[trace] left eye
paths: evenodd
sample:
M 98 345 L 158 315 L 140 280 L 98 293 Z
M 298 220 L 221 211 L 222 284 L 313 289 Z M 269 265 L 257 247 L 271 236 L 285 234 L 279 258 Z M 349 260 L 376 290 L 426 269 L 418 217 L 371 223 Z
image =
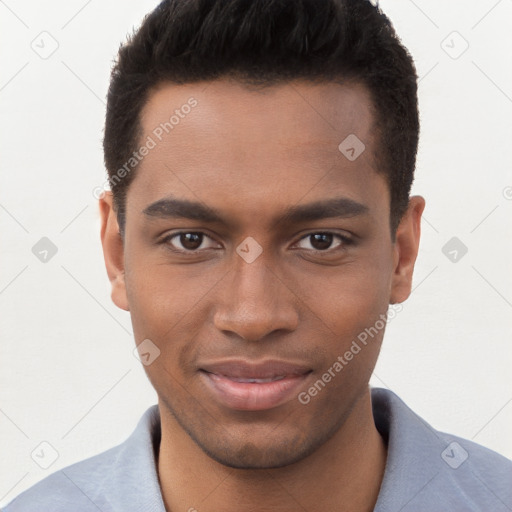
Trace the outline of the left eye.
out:
M 329 249 L 337 248 L 345 243 L 346 244 L 350 243 L 350 240 L 346 237 L 332 233 L 313 233 L 308 235 L 301 239 L 297 245 L 301 248 L 304 249 L 319 251 L 325 251 Z M 337 243 L 333 248 L 333 242 L 337 242 Z
M 179 251 L 195 251 L 201 249 L 210 248 L 215 245 L 212 239 L 203 233 L 199 232 L 181 232 L 167 237 L 162 241 L 170 245 L 175 249 Z M 182 246 L 180 247 L 176 247 L 176 243 Z M 207 244 L 209 240 L 210 244 Z

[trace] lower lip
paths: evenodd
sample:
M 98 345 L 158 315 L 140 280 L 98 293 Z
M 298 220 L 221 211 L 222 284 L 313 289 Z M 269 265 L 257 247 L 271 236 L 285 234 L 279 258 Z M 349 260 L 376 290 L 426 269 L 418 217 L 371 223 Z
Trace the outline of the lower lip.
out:
M 230 408 L 238 410 L 250 410 L 254 411 L 263 410 L 274 408 L 285 403 L 298 394 L 298 388 L 303 384 L 308 374 L 289 376 L 279 380 L 269 382 L 259 383 L 238 382 L 232 380 L 225 376 L 211 373 L 202 370 L 201 372 L 208 387 L 222 404 Z

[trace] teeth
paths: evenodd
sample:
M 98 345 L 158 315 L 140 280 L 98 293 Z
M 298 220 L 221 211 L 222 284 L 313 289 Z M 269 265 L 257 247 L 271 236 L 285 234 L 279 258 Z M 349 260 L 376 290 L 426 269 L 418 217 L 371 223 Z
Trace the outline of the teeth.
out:
M 284 379 L 284 376 L 275 376 L 277 377 L 263 378 L 243 378 L 229 377 L 231 381 L 232 380 L 236 382 L 247 383 L 266 383 Z

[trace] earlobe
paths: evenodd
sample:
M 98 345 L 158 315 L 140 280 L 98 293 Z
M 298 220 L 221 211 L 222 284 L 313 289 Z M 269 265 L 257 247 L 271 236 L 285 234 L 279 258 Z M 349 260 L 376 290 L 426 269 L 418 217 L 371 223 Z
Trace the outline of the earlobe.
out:
M 101 222 L 101 239 L 103 250 L 105 264 L 108 276 L 111 283 L 111 297 L 114 304 L 125 311 L 129 311 L 125 282 L 124 251 L 123 241 L 121 237 L 116 213 L 114 209 L 112 192 L 108 191 L 99 199 L 99 206 Z
M 410 199 L 407 211 L 404 215 L 397 229 L 394 251 L 394 271 L 392 277 L 390 303 L 392 304 L 404 302 L 409 296 L 411 292 L 414 267 L 418 252 L 421 232 L 421 219 L 425 204 L 424 198 L 420 196 L 413 196 Z

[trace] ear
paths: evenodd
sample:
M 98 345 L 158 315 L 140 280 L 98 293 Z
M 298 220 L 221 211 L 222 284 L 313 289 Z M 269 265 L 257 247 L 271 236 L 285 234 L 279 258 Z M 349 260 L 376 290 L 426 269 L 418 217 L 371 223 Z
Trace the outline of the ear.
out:
M 124 247 L 122 238 L 120 232 L 117 217 L 113 205 L 113 196 L 111 191 L 106 191 L 99 200 L 99 205 L 101 221 L 101 239 L 105 263 L 108 276 L 112 286 L 111 297 L 115 305 L 124 310 L 129 311 L 125 282 L 124 255 Z
M 420 196 L 414 196 L 410 198 L 408 208 L 401 220 L 397 229 L 394 247 L 394 270 L 391 283 L 391 290 L 390 303 L 392 304 L 404 302 L 409 296 L 411 291 L 414 266 L 418 252 L 421 229 L 421 219 L 425 204 L 424 198 Z

